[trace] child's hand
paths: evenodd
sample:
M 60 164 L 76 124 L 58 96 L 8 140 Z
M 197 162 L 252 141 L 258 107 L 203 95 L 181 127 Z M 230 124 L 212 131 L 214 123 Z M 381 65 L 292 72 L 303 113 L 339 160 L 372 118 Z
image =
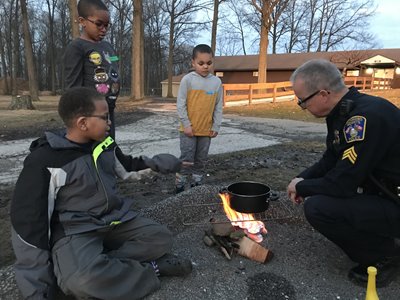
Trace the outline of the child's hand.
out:
M 151 158 L 145 156 L 141 156 L 147 166 L 152 170 L 156 172 L 159 172 L 163 174 L 174 173 L 179 172 L 182 166 L 182 161 L 173 155 L 167 153 L 163 153 L 154 156 Z
M 210 137 L 213 138 L 217 136 L 218 134 L 218 132 L 216 131 L 210 131 Z
M 193 137 L 193 131 L 191 126 L 184 128 L 184 134 L 189 137 Z

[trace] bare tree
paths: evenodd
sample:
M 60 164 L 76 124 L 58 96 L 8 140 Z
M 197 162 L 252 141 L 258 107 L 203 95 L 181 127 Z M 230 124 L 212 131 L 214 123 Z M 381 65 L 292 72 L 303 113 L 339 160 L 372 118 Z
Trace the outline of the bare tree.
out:
M 36 69 L 33 54 L 32 42 L 31 37 L 29 26 L 26 0 L 20 0 L 21 11 L 23 27 L 24 42 L 26 63 L 27 63 L 27 67 L 29 83 L 30 96 L 32 101 L 38 101 L 39 99 L 38 85 Z
M 168 88 L 167 97 L 173 97 L 172 90 L 172 82 L 174 59 L 174 52 L 178 45 L 180 39 L 184 39 L 185 42 L 190 41 L 198 30 L 200 30 L 204 22 L 197 22 L 193 20 L 197 12 L 205 8 L 203 3 L 193 0 L 165 0 L 163 9 L 169 14 L 169 46 L 168 61 L 167 65 L 168 69 Z
M 343 64 L 344 66 L 343 70 L 342 71 L 343 76 L 346 76 L 347 69 L 350 67 L 355 67 L 360 65 L 362 61 L 366 60 L 368 58 L 368 54 L 366 52 L 362 51 L 342 51 L 334 53 L 331 57 L 330 61 L 336 64 Z
M 276 23 L 282 12 L 285 8 L 289 0 L 260 0 L 260 4 L 257 0 L 250 0 L 253 5 L 261 15 L 261 28 L 259 50 L 258 78 L 258 83 L 263 83 L 267 82 L 267 60 L 268 38 L 268 34 L 271 28 L 272 24 Z M 280 9 L 275 11 L 273 15 L 274 9 L 279 5 Z
M 306 9 L 298 9 L 298 5 L 299 1 L 297 0 L 291 0 L 284 12 L 282 14 L 282 22 L 278 22 L 274 24 L 274 27 L 282 26 L 286 27 L 287 31 L 284 37 L 284 44 L 285 52 L 290 53 L 294 51 L 297 44 L 303 43 L 302 34 L 302 25 L 304 21 L 306 14 Z M 303 3 L 300 1 L 300 8 L 304 7 Z
M 160 82 L 168 76 L 166 64 L 167 60 L 168 44 L 168 15 L 161 7 L 161 3 L 165 0 L 148 0 L 144 2 L 144 29 L 145 51 L 146 55 L 144 56 L 145 74 L 145 87 L 147 94 L 153 95 L 157 94 L 161 95 Z
M 9 46 L 6 42 L 10 43 L 10 39 L 7 39 L 7 32 L 9 32 L 7 19 L 11 19 L 10 16 L 8 3 L 5 1 L 0 3 L 1 7 L 2 16 L 3 16 L 0 20 L 0 45 L 1 67 L 1 73 L 3 77 L 4 81 L 4 90 L 3 90 L 5 94 L 9 94 L 10 90 L 9 83 L 9 78 L 10 76 L 9 69 L 7 66 L 7 50 Z
M 229 55 L 236 55 L 241 52 L 245 55 L 247 54 L 246 45 L 247 28 L 249 24 L 248 19 L 249 12 L 247 11 L 244 3 L 237 1 L 229 1 L 227 4 L 230 10 L 227 17 L 224 18 L 225 22 L 222 26 L 224 35 L 227 37 L 222 37 L 223 43 L 219 43 L 220 48 L 220 53 L 233 53 Z M 238 43 L 240 45 L 241 51 L 238 47 Z M 233 14 L 232 16 L 229 14 Z
M 328 51 L 346 48 L 355 48 L 359 49 L 366 48 L 376 45 L 375 39 L 369 30 L 369 21 L 375 12 L 376 7 L 373 1 L 363 0 L 309 0 L 305 1 L 296 1 L 294 8 L 298 15 L 300 11 L 303 16 L 300 20 L 304 23 L 299 22 L 298 30 L 296 34 L 298 41 L 292 46 L 301 52 L 322 51 Z
M 50 64 L 50 71 L 51 89 L 53 96 L 56 92 L 56 65 L 55 48 L 54 33 L 55 15 L 55 11 L 57 3 L 58 0 L 46 0 L 46 2 L 48 10 L 48 15 L 49 37 L 49 42 Z
M 211 48 L 213 52 L 214 53 L 215 53 L 216 47 L 217 35 L 217 31 L 219 15 L 219 7 L 222 2 L 226 1 L 228 0 L 214 0 L 213 13 L 212 27 L 211 34 L 212 32 L 211 39 Z
M 77 4 L 77 0 L 68 0 L 68 4 L 70 16 L 71 29 L 72 37 L 73 39 L 79 37 L 80 34 L 79 29 L 78 19 Z
M 144 98 L 144 56 L 143 17 L 143 8 L 141 0 L 134 0 L 134 15 L 133 19 L 134 21 L 134 26 L 132 44 L 133 51 L 132 54 L 132 67 L 133 73 L 131 85 L 131 97 L 135 100 L 139 100 Z
M 111 1 L 109 0 L 105 3 L 110 7 L 110 17 L 113 21 L 113 25 L 110 30 L 107 37 L 114 46 L 119 58 L 118 65 L 121 87 L 131 86 L 132 81 L 133 66 L 132 63 L 126 63 L 132 61 L 132 55 L 134 38 L 133 33 L 133 22 L 134 14 L 133 10 L 135 3 L 130 0 L 115 0 Z
M 285 46 L 293 47 L 294 41 L 296 41 L 298 37 L 296 35 L 299 25 L 303 18 L 305 11 L 303 10 L 299 11 L 294 9 L 296 4 L 296 0 L 289 0 L 286 5 L 285 9 L 282 10 L 280 3 L 273 9 L 272 14 L 272 19 L 275 21 L 272 25 L 269 33 L 271 42 L 271 49 L 272 53 L 277 53 L 281 39 L 283 42 L 288 35 L 289 42 Z M 281 13 L 281 17 L 276 17 L 276 13 Z
M 10 22 L 12 30 L 12 48 L 13 52 L 12 56 L 12 60 L 9 60 L 12 62 L 11 75 L 11 84 L 12 92 L 11 92 L 13 100 L 15 100 L 18 93 L 17 83 L 18 63 L 18 55 L 15 53 L 19 53 L 19 25 L 19 17 L 19 12 L 18 14 L 19 8 L 19 2 L 15 0 L 11 1 L 11 8 L 15 8 L 13 12 L 14 16 L 13 20 L 10 19 Z M 15 2 L 15 7 L 14 5 Z

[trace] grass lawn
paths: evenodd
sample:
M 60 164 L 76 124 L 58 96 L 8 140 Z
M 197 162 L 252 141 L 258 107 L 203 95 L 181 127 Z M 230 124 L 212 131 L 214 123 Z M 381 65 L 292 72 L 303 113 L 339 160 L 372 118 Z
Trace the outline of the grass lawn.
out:
M 229 114 L 235 114 L 243 116 L 248 116 L 269 118 L 288 119 L 304 121 L 315 122 L 324 122 L 323 118 L 317 119 L 306 110 L 302 110 L 297 104 L 296 101 L 287 101 L 289 102 L 268 103 L 264 103 L 242 106 L 233 106 L 224 108 L 224 113 Z M 393 103 L 398 107 L 400 107 L 400 89 L 393 89 L 391 90 L 367 92 L 365 93 L 369 94 L 374 95 L 385 98 Z

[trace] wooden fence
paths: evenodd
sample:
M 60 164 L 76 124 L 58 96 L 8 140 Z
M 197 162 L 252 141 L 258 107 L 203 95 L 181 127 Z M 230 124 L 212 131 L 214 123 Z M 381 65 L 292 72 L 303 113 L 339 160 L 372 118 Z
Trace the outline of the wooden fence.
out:
M 291 82 L 287 81 L 288 82 L 266 83 L 236 84 L 223 84 L 223 94 L 224 106 L 229 102 L 241 102 L 245 101 L 249 105 L 259 102 L 271 102 L 293 100 L 294 98 L 294 94 Z
M 384 78 L 362 77 L 346 77 L 345 76 L 344 81 L 347 86 L 354 86 L 363 91 L 368 90 L 387 89 L 391 89 L 392 79 Z
M 224 106 L 231 105 L 249 105 L 262 102 L 269 102 L 273 103 L 275 102 L 290 101 L 295 99 L 295 97 L 292 86 L 291 81 L 284 81 L 286 82 L 266 83 L 233 84 L 223 84 L 223 102 Z M 360 90 L 390 89 L 392 81 L 391 79 L 386 79 L 367 77 L 345 77 L 344 80 L 346 86 L 354 86 Z

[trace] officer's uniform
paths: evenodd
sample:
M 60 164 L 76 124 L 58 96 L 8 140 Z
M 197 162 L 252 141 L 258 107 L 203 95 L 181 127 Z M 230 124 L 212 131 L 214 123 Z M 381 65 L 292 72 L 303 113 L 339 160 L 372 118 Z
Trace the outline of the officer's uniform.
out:
M 360 93 L 353 86 L 326 118 L 328 130 L 326 142 L 327 148 L 322 158 L 315 164 L 297 176 L 306 179 L 296 184 L 296 192 L 303 197 L 307 197 L 304 208 L 306 217 L 312 226 L 344 250 L 352 260 L 361 264 L 370 264 L 389 256 L 400 256 L 400 251 L 395 245 L 394 237 L 400 237 L 400 110 L 388 101 L 384 99 Z

